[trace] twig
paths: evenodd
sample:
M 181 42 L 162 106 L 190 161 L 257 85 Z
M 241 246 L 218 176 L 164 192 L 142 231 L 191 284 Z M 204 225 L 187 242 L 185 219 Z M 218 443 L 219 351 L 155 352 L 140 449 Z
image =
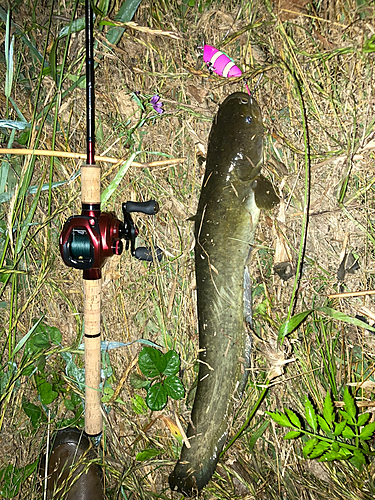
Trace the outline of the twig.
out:
M 367 290 L 367 291 L 347 292 L 337 293 L 328 295 L 328 298 L 337 298 L 356 297 L 369 295 L 373 295 L 375 294 L 375 290 Z
M 52 157 L 56 157 L 86 160 L 86 153 L 78 153 L 59 151 L 27 149 L 0 148 L 0 154 L 27 155 L 34 155 Z M 172 159 L 161 160 L 143 163 L 137 162 L 132 162 L 131 166 L 141 168 L 174 165 L 185 161 L 187 158 L 170 158 Z M 116 164 L 121 164 L 127 160 L 122 158 L 121 159 L 95 155 L 95 162 L 106 162 Z

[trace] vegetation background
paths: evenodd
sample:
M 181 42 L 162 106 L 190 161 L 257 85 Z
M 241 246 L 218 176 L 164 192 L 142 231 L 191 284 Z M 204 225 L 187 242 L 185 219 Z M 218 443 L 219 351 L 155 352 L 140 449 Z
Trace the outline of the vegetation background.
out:
M 208 72 L 196 48 L 206 42 L 225 51 L 241 68 L 262 109 L 265 128 L 265 175 L 273 182 L 283 201 L 273 213 L 262 213 L 252 260 L 255 326 L 251 376 L 243 401 L 232 417 L 230 436 L 232 445 L 220 460 L 215 475 L 200 497 L 210 499 L 373 499 L 372 432 L 365 438 L 365 423 L 374 420 L 374 300 L 370 292 L 374 289 L 374 104 L 375 6 L 373 0 L 263 0 L 160 0 L 116 2 L 98 1 L 95 28 L 97 154 L 126 160 L 135 152 L 137 164 L 124 167 L 105 161 L 102 167 L 102 189 L 108 188 L 104 208 L 121 216 L 122 201 L 156 199 L 162 208 L 156 217 L 137 217 L 140 239 L 163 249 L 165 259 L 159 264 L 147 264 L 131 258 L 128 252 L 107 262 L 103 271 L 102 340 L 125 343 L 145 339 L 179 353 L 186 398 L 171 402 L 160 412 L 150 412 L 145 403 L 144 381 L 136 361 L 142 346 L 137 343 L 103 352 L 105 429 L 97 461 L 105 468 L 106 497 L 130 499 L 181 498 L 168 489 L 167 479 L 179 455 L 181 436 L 177 421 L 186 429 L 194 393 L 198 342 L 195 299 L 192 216 L 197 206 L 210 124 L 219 104 L 229 93 L 245 89 L 242 79 L 228 80 Z M 65 267 L 59 253 L 58 237 L 68 216 L 80 213 L 80 159 L 2 153 L 0 176 L 0 496 L 4 498 L 42 498 L 36 464 L 50 431 L 68 425 L 82 426 L 84 368 L 81 349 L 83 296 L 81 272 Z M 84 1 L 12 1 L 0 5 L 0 139 L 2 148 L 23 148 L 85 153 Z M 313 438 L 315 447 L 328 438 L 330 458 L 325 447 L 313 460 L 306 443 Z M 287 261 L 290 279 L 281 279 L 273 266 Z M 164 112 L 158 113 L 149 100 L 160 95 Z M 285 426 L 296 433 L 285 440 Z M 345 457 L 341 449 L 347 445 L 352 447 Z

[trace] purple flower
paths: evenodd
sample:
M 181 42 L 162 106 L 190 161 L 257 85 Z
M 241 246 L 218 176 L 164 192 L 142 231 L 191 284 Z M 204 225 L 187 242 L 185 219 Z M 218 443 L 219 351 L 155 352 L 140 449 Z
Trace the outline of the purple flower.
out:
M 151 99 L 151 103 L 153 108 L 157 113 L 162 114 L 164 111 L 162 107 L 163 107 L 163 104 L 158 95 L 154 95 Z

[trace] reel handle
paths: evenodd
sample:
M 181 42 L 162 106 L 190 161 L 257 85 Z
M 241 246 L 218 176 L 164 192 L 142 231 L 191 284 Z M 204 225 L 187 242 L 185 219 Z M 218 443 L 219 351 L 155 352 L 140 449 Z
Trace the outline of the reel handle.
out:
M 150 201 L 142 202 L 136 202 L 128 201 L 122 205 L 123 211 L 130 213 L 134 212 L 138 212 L 143 213 L 149 215 L 156 215 L 156 214 L 159 210 L 159 204 L 154 200 L 148 200 Z

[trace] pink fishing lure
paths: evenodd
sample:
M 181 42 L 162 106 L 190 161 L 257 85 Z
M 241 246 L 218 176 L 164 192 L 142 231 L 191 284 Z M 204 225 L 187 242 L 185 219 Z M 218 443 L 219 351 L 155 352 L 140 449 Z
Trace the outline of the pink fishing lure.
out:
M 213 71 L 220 76 L 229 78 L 234 77 L 240 77 L 242 74 L 242 72 L 228 56 L 214 47 L 209 45 L 204 45 L 203 50 L 203 59 L 207 66 L 210 71 Z

